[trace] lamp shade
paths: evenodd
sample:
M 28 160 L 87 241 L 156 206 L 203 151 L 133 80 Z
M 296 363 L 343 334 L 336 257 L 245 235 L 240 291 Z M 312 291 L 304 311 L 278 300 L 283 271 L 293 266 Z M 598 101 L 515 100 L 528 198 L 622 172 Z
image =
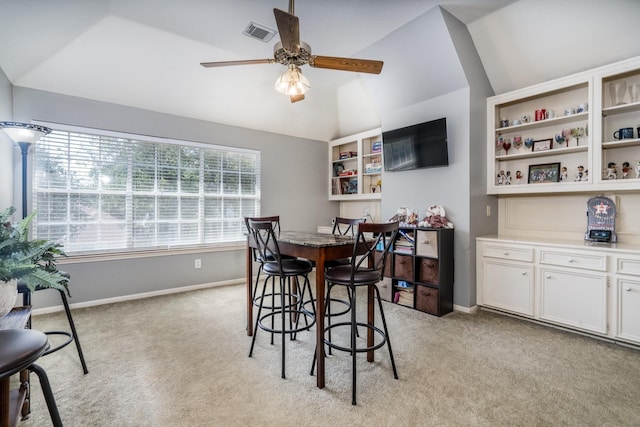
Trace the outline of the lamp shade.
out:
M 294 65 L 290 64 L 287 69 L 278 79 L 275 84 L 275 89 L 284 94 L 291 96 L 295 96 L 304 95 L 310 88 L 310 84 L 306 77 L 302 75 L 300 68 Z
M 43 136 L 51 132 L 50 128 L 38 125 L 15 122 L 0 122 L 0 128 L 4 130 L 14 142 L 19 143 L 17 142 L 35 143 Z

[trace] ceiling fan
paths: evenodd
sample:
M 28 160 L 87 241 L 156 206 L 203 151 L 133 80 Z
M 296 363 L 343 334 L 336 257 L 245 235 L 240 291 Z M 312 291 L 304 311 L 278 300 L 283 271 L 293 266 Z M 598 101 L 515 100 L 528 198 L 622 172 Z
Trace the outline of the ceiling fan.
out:
M 279 78 L 276 83 L 276 90 L 289 95 L 291 103 L 304 100 L 304 94 L 310 87 L 308 80 L 302 74 L 300 66 L 307 64 L 315 68 L 320 68 L 377 74 L 382 71 L 383 61 L 312 55 L 310 46 L 300 40 L 299 31 L 299 22 L 298 17 L 294 15 L 294 0 L 289 0 L 289 12 L 274 8 L 274 14 L 280 36 L 281 41 L 274 45 L 274 58 L 250 60 L 207 62 L 200 63 L 204 67 L 214 67 L 255 64 L 276 63 L 286 65 L 287 69 Z

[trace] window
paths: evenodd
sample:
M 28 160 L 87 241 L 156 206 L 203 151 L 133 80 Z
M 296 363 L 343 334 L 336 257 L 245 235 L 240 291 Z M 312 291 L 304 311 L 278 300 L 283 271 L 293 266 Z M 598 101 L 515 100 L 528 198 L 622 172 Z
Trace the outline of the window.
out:
M 260 209 L 260 155 L 258 151 L 163 139 L 46 124 L 54 130 L 34 145 L 34 172 L 33 203 L 36 210 L 34 233 L 37 238 L 60 241 L 68 254 L 95 252 L 124 252 L 142 249 L 164 249 L 176 247 L 221 244 L 244 240 L 244 216 L 257 216 Z

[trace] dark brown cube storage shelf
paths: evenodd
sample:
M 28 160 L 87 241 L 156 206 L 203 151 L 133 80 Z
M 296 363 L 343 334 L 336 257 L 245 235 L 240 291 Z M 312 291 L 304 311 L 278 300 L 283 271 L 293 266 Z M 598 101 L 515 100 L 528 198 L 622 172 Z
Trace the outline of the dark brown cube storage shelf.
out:
M 390 252 L 385 268 L 385 280 L 382 285 L 381 294 L 384 299 L 404 305 L 439 317 L 453 311 L 454 255 L 454 229 L 416 227 L 418 228 L 400 228 L 410 239 L 404 238 L 401 232 L 398 236 L 404 241 L 404 252 Z M 406 240 L 413 241 L 411 253 L 406 253 Z

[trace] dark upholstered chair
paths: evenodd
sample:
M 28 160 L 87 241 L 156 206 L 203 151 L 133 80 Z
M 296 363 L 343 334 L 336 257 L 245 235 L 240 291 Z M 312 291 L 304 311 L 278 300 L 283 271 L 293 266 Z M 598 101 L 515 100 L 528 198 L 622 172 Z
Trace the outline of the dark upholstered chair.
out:
M 353 252 L 349 265 L 339 266 L 326 269 L 325 276 L 327 283 L 331 286 L 346 286 L 351 294 L 350 321 L 339 322 L 326 326 L 324 343 L 331 348 L 350 353 L 352 357 L 352 404 L 356 405 L 356 357 L 357 353 L 373 351 L 386 345 L 388 349 L 394 377 L 398 378 L 397 372 L 379 290 L 377 285 L 383 278 L 385 264 L 390 248 L 398 233 L 398 222 L 394 223 L 363 223 L 359 225 Z M 377 301 L 383 328 L 379 328 L 367 320 L 362 322 L 357 320 L 356 299 L 356 292 L 357 288 L 366 288 L 375 295 Z M 328 338 L 328 332 L 332 330 L 336 331 L 340 329 L 347 329 L 350 334 L 349 345 L 343 345 Z M 367 334 L 372 333 L 375 342 L 371 345 L 359 345 L 356 339 L 357 327 L 363 327 L 367 329 Z M 374 308 L 370 306 L 366 313 L 373 313 Z M 328 286 L 327 299 L 330 300 L 330 288 Z
M 68 337 L 65 341 L 54 347 L 49 348 L 44 354 L 45 355 L 55 352 L 65 347 L 73 341 L 75 342 L 76 349 L 81 363 L 84 374 L 88 374 L 88 369 L 84 357 L 68 301 L 66 293 L 61 290 L 53 290 L 59 292 L 64 308 L 69 325 L 71 331 L 46 331 L 45 335 L 60 335 Z M 31 291 L 24 283 L 18 282 L 18 292 L 23 295 L 23 306 L 31 305 Z M 65 272 L 61 272 L 62 275 L 68 279 L 70 279 L 70 275 Z M 47 290 L 48 288 L 36 287 L 35 291 Z M 31 322 L 29 322 L 29 327 L 31 326 Z
M 46 372 L 35 363 L 45 352 L 48 346 L 48 341 L 46 335 L 39 331 L 24 329 L 8 329 L 0 331 L 0 396 L 8 401 L 0 402 L 3 411 L 0 411 L 0 425 L 17 425 L 19 407 L 13 407 L 11 412 L 9 402 L 10 377 L 19 372 L 26 369 L 34 373 L 38 376 L 53 426 L 59 427 L 63 425 L 60 417 Z M 20 393 L 26 393 L 28 385 L 23 382 L 20 386 Z
M 255 221 L 249 218 L 248 226 L 256 246 L 259 258 L 263 260 L 262 269 L 266 276 L 260 296 L 255 295 L 254 301 L 258 301 L 258 309 L 249 356 L 252 357 L 254 347 L 257 334 L 259 328 L 271 333 L 273 342 L 273 334 L 281 334 L 281 376 L 285 379 L 285 336 L 289 335 L 291 340 L 295 340 L 297 333 L 301 331 L 310 329 L 315 323 L 315 304 L 311 302 L 312 312 L 305 308 L 305 297 L 312 301 L 312 293 L 308 277 L 313 268 L 309 261 L 299 259 L 283 258 L 280 253 L 275 228 L 272 221 Z M 271 294 L 265 293 L 271 278 Z M 267 314 L 263 314 L 264 309 L 270 310 Z M 281 321 L 276 326 L 276 317 Z M 305 324 L 299 324 L 302 317 Z M 278 278 L 278 286 L 276 287 L 276 278 Z M 299 278 L 303 278 L 301 286 Z

